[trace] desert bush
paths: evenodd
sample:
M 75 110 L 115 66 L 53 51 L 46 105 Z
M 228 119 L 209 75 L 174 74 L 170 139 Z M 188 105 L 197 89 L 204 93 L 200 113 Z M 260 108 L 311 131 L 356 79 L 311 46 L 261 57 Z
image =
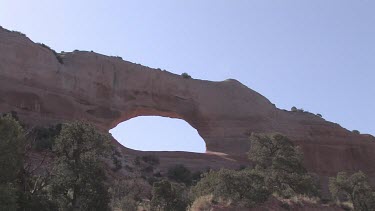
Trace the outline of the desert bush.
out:
M 111 205 L 113 210 L 115 210 L 119 208 L 126 211 L 129 210 L 136 210 L 137 207 L 140 203 L 145 194 L 146 190 L 145 184 L 140 180 L 134 179 L 127 179 L 125 180 L 115 180 L 109 190 L 109 192 L 111 196 Z
M 151 210 L 170 211 L 185 211 L 189 203 L 189 201 L 187 191 L 185 186 L 180 184 L 171 182 L 165 180 L 158 182 L 154 183 L 152 190 Z
M 53 150 L 55 154 L 55 160 L 53 166 L 53 176 L 51 182 L 51 194 L 53 199 L 57 201 L 60 208 L 64 210 L 109 210 L 110 197 L 107 189 L 105 169 L 104 170 L 102 159 L 109 156 L 111 151 L 109 135 L 100 133 L 93 125 L 83 122 L 78 122 L 67 123 L 63 125 L 60 133 L 55 142 Z
M 160 177 L 150 176 L 148 177 L 146 177 L 146 181 L 147 181 L 149 185 L 153 186 L 154 183 L 162 181 L 161 180 L 161 178 Z
M 353 174 L 349 176 L 346 172 L 339 172 L 336 177 L 331 177 L 329 181 L 329 189 L 332 195 L 333 199 L 345 202 L 349 202 L 353 204 L 354 210 L 362 211 L 366 211 L 375 210 L 375 192 L 369 183 L 367 176 L 363 172 L 359 171 L 359 172 Z
M 18 202 L 19 184 L 19 175 L 22 174 L 24 165 L 24 153 L 25 141 L 23 127 L 9 114 L 0 117 L 0 210 L 14 210 L 18 207 L 17 200 Z
M 143 161 L 151 165 L 158 165 L 160 163 L 159 158 L 155 155 L 146 155 L 141 157 L 142 161 Z
M 358 130 L 355 130 L 351 131 L 355 134 L 358 134 L 359 136 L 360 132 Z
M 138 204 L 138 206 L 137 211 L 150 211 L 151 209 L 151 204 L 150 200 L 144 200 Z
M 181 74 L 182 77 L 186 79 L 191 79 L 192 77 L 187 73 L 185 72 Z
M 190 207 L 189 211 L 210 211 L 212 210 L 212 206 L 214 202 L 213 199 L 213 195 L 211 194 L 209 195 L 201 196 L 195 199 L 191 206 Z
M 138 166 L 141 165 L 141 158 L 138 156 L 136 156 L 134 160 L 134 165 Z
M 49 127 L 38 127 L 33 130 L 34 135 L 35 134 L 33 138 L 35 140 L 32 147 L 38 151 L 45 150 L 52 150 L 56 137 L 58 136 L 61 130 L 61 124 L 57 124 Z
M 139 203 L 132 198 L 128 197 L 124 197 L 124 198 L 120 200 L 120 206 L 118 206 L 122 209 L 120 210 L 124 211 L 137 210 L 138 204 Z
M 142 172 L 147 173 L 152 173 L 154 169 L 153 166 L 149 165 L 150 166 L 147 166 L 141 169 Z
M 120 159 L 116 156 L 112 156 L 112 160 L 113 162 L 114 168 L 111 169 L 116 172 L 117 171 L 121 169 L 122 169 L 122 163 Z
M 31 167 L 31 163 L 35 164 L 35 160 L 30 161 L 29 156 L 29 150 L 32 145 L 28 142 L 32 129 L 27 133 L 24 131 L 20 123 L 12 117 L 15 114 L 12 112 L 13 115 L 9 114 L 0 117 L 0 199 L 0 210 L 38 210 L 43 211 L 52 210 L 56 210 L 56 205 L 48 196 L 46 188 L 50 179 L 48 170 L 40 168 L 41 163 Z
M 256 170 L 245 170 L 239 171 L 224 169 L 217 171 L 212 171 L 205 173 L 203 177 L 196 185 L 192 187 L 192 195 L 194 199 L 204 196 L 212 194 L 213 200 L 218 201 L 218 200 L 231 201 L 236 204 L 240 206 L 249 207 L 265 202 L 268 198 L 270 196 L 271 192 L 267 189 L 264 176 Z
M 8 184 L 15 182 L 18 175 L 22 170 L 23 166 L 24 153 L 25 141 L 24 131 L 19 122 L 12 117 L 8 114 L 0 118 L 0 163 L 1 169 L 0 180 L 0 184 L 5 184 L 5 186 L 9 186 Z
M 309 175 L 303 165 L 303 155 L 299 148 L 295 146 L 288 138 L 280 134 L 252 134 L 250 138 L 251 142 L 251 148 L 249 152 L 249 159 L 256 164 L 256 169 L 262 173 L 266 178 L 267 185 L 270 191 L 282 197 L 287 198 L 300 194 L 310 196 L 318 196 L 319 192 L 317 182 L 313 176 Z
M 121 157 L 122 157 L 119 151 L 114 147 L 112 147 L 112 152 L 111 156 L 112 162 L 114 166 L 112 169 L 112 170 L 116 172 L 117 171 L 121 169 L 122 169 L 122 164 Z
M 291 108 L 292 113 L 293 112 L 305 112 L 305 110 L 303 108 L 299 109 L 294 106 Z
M 19 118 L 17 112 L 15 111 L 9 111 L 11 112 L 1 113 L 0 112 L 0 117 L 10 116 L 12 118 L 20 124 L 20 126 L 22 126 L 20 122 L 19 123 Z
M 183 183 L 187 185 L 190 185 L 192 182 L 192 176 L 191 171 L 182 164 L 178 164 L 169 168 L 168 171 L 167 175 L 169 179 L 173 180 L 179 183 Z
M 17 190 L 14 183 L 7 183 L 1 182 L 0 185 L 0 210 L 17 210 Z
M 196 172 L 192 173 L 191 177 L 192 183 L 193 184 L 195 185 L 201 178 L 201 177 L 203 173 L 202 171 L 194 171 Z

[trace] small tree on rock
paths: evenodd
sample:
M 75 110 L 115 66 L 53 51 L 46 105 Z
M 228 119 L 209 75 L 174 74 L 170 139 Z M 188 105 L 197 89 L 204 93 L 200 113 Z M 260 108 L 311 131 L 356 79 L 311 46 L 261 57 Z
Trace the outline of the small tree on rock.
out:
M 191 79 L 192 77 L 187 73 L 185 72 L 181 74 L 182 77 L 186 79 Z

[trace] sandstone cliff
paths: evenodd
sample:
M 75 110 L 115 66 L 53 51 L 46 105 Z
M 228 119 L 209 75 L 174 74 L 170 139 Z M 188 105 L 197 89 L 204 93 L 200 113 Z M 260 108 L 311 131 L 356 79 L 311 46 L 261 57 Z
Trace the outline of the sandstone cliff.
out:
M 252 132 L 279 132 L 285 134 L 301 146 L 305 156 L 305 162 L 309 170 L 323 176 L 331 176 L 340 171 L 353 171 L 362 170 L 371 176 L 375 177 L 375 137 L 368 135 L 357 135 L 335 124 L 309 113 L 293 112 L 278 109 L 266 98 L 233 79 L 217 82 L 193 79 L 185 79 L 178 75 L 125 61 L 120 58 L 106 56 L 91 52 L 81 51 L 59 54 L 60 63 L 53 51 L 33 42 L 24 35 L 1 28 L 0 33 L 0 112 L 17 111 L 21 119 L 29 124 L 42 125 L 79 119 L 88 121 L 107 131 L 121 122 L 138 116 L 153 115 L 183 119 L 196 129 L 205 141 L 208 153 L 204 154 L 163 152 L 158 153 L 163 162 L 183 162 L 189 165 L 202 165 L 202 161 L 208 166 L 235 166 L 246 160 L 246 153 L 249 149 L 248 134 Z M 142 153 L 123 148 L 125 153 Z

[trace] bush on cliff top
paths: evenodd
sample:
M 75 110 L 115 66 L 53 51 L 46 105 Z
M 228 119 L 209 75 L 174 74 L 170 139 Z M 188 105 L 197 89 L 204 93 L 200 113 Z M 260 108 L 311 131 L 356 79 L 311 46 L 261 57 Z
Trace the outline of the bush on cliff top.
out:
M 191 79 L 192 77 L 187 73 L 185 72 L 181 74 L 182 77 L 186 79 Z

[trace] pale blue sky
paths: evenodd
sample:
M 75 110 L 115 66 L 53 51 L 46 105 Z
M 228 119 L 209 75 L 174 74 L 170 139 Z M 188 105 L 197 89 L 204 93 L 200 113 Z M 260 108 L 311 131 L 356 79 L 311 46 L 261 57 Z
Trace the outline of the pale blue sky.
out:
M 8 29 L 21 31 L 37 42 L 42 42 L 59 51 L 90 50 L 109 55 L 118 55 L 127 60 L 152 67 L 164 69 L 179 74 L 186 71 L 195 78 L 218 81 L 233 77 L 265 96 L 280 108 L 289 109 L 294 106 L 316 113 L 321 113 L 327 120 L 335 122 L 350 130 L 357 129 L 361 132 L 375 134 L 375 0 L 249 0 L 190 0 L 186 1 L 172 0 L 96 1 L 70 0 L 58 1 L 48 0 L 30 1 L 0 0 L 0 25 Z M 145 141 L 158 139 L 154 136 L 161 131 L 150 131 L 144 126 L 156 120 L 137 121 L 131 130 L 122 129 L 124 136 L 133 136 L 143 131 Z M 177 127 L 175 122 L 165 128 L 166 132 L 189 137 L 195 140 L 194 136 L 188 132 L 192 128 Z M 133 142 L 139 143 L 140 148 L 145 144 L 140 138 Z M 191 144 L 197 148 L 199 144 Z

